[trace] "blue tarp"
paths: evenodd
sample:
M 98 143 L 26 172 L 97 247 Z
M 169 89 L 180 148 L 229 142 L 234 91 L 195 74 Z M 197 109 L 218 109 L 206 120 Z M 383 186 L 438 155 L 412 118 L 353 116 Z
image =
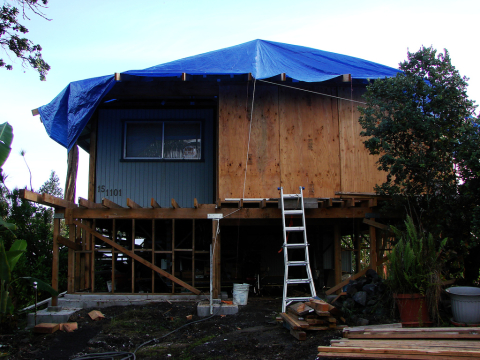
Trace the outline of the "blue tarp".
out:
M 353 79 L 372 79 L 396 76 L 399 70 L 361 59 L 311 48 L 262 40 L 255 40 L 243 44 L 190 57 L 155 66 L 142 70 L 135 70 L 127 71 L 123 74 L 146 77 L 174 77 L 186 73 L 192 75 L 231 75 L 251 73 L 255 79 L 265 79 L 284 73 L 289 77 L 299 81 L 312 82 L 322 82 L 346 74 L 351 74 Z M 115 84 L 113 75 L 83 80 L 70 83 L 52 102 L 38 109 L 46 129 L 50 137 L 70 150 L 77 140 L 85 126 L 101 100 Z

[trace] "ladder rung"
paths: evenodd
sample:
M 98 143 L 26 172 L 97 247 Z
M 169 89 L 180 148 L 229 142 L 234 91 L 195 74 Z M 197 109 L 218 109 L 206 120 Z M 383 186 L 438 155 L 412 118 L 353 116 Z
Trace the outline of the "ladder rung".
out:
M 288 284 L 299 284 L 310 283 L 311 281 L 311 279 L 287 279 L 286 282 Z
M 300 195 L 298 194 L 283 194 L 283 199 L 300 199 Z
M 308 261 L 288 261 L 287 264 L 287 266 L 305 266 L 309 264 Z
M 303 211 L 301 210 L 285 210 L 284 213 L 286 215 L 302 215 L 303 213 Z
M 311 299 L 313 297 L 311 296 L 307 297 L 289 297 L 285 298 L 286 303 L 287 302 L 300 301 L 307 301 Z
M 300 232 L 305 230 L 306 229 L 302 226 L 298 226 L 300 227 L 285 227 L 285 231 L 294 232 Z
M 288 243 L 290 244 L 285 244 L 282 246 L 289 248 L 304 248 L 310 244 L 300 243 Z

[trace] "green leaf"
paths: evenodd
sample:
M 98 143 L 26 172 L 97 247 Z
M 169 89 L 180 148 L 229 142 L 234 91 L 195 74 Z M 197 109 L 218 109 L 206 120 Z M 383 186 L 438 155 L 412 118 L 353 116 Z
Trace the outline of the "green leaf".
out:
M 9 282 L 11 279 L 11 272 L 9 264 L 3 243 L 1 241 L 0 244 L 0 280 L 3 281 Z
M 25 251 L 27 247 L 27 242 L 24 240 L 16 240 L 12 245 L 9 251 L 5 253 L 7 254 L 7 259 L 10 269 L 10 271 L 13 271 L 13 269 L 18 261 Z
M 9 155 L 11 150 L 11 144 L 13 140 L 13 129 L 11 125 L 7 122 L 6 122 L 0 125 L 0 168 L 3 167 L 3 166 Z

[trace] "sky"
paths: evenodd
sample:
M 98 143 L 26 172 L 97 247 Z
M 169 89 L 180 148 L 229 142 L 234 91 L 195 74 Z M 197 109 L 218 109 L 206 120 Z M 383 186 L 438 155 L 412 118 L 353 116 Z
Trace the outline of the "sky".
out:
M 480 104 L 480 76 L 478 36 L 478 22 L 480 18 L 480 1 L 476 0 L 394 0 L 284 1 L 244 0 L 240 1 L 186 0 L 49 0 L 48 7 L 44 11 L 50 22 L 32 14 L 23 23 L 30 30 L 28 37 L 43 47 L 43 57 L 51 66 L 46 82 L 41 82 L 36 72 L 15 61 L 12 72 L 0 67 L 0 124 L 7 121 L 14 127 L 14 137 L 11 154 L 3 169 L 8 176 L 6 183 L 8 189 L 30 187 L 30 175 L 20 151 L 25 150 L 25 158 L 32 172 L 32 185 L 35 191 L 48 179 L 54 169 L 64 187 L 67 167 L 67 150 L 49 138 L 38 116 L 33 117 L 31 111 L 52 101 L 70 82 L 130 70 L 142 69 L 166 62 L 259 39 L 295 44 L 357 57 L 398 68 L 398 63 L 406 59 L 408 51 L 415 52 L 423 45 L 449 51 L 452 62 L 463 76 L 470 77 L 468 92 L 470 98 Z M 80 149 L 77 196 L 88 198 L 88 154 Z M 7 58 L 0 49 L 0 58 Z

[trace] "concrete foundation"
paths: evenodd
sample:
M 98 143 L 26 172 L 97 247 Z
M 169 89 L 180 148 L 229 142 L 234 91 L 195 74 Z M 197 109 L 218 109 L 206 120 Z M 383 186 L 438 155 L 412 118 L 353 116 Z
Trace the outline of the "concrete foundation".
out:
M 65 323 L 69 321 L 70 316 L 80 309 L 78 308 L 63 308 L 59 306 L 54 307 L 50 307 L 46 309 L 37 311 L 37 314 L 33 313 L 27 313 L 27 328 L 33 328 L 36 324 L 45 323 Z
M 213 315 L 230 315 L 238 313 L 238 305 L 235 304 L 231 305 L 225 304 L 220 302 L 220 300 L 213 300 Z M 210 305 L 209 301 L 203 301 L 198 304 L 197 309 L 197 316 L 202 317 L 210 316 Z

